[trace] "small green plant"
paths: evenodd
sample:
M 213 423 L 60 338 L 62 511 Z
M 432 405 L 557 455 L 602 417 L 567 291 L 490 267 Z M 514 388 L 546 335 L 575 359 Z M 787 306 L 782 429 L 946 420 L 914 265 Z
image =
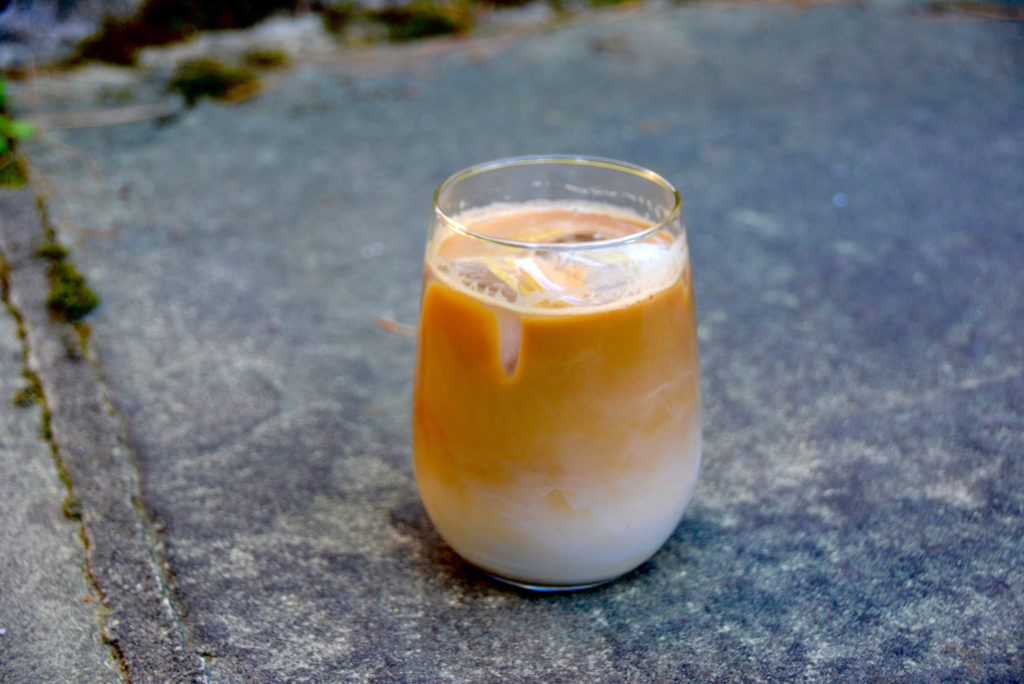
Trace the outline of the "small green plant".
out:
M 184 98 L 187 105 L 192 106 L 202 97 L 209 97 L 217 99 L 229 99 L 241 91 L 250 92 L 258 87 L 258 77 L 249 69 L 228 66 L 216 60 L 205 58 L 198 58 L 183 63 L 178 68 L 168 85 L 169 90 L 180 93 Z
M 19 142 L 29 139 L 35 134 L 35 128 L 30 122 L 10 116 L 6 107 L 5 82 L 0 78 L 0 185 L 17 188 L 23 186 L 26 181 L 25 171 L 16 149 Z

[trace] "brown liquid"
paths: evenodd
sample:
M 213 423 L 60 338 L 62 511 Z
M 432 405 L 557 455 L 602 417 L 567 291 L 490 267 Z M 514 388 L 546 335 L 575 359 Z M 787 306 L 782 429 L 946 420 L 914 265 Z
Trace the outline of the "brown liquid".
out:
M 649 237 L 651 248 L 664 254 L 660 276 L 657 268 L 642 270 L 649 286 L 612 277 L 621 293 L 609 302 L 601 292 L 587 292 L 587 260 L 618 266 L 616 253 L 591 255 L 566 263 L 544 253 L 508 258 L 500 250 L 461 235 L 450 235 L 428 249 L 419 338 L 413 429 L 416 477 L 423 502 L 438 530 L 463 557 L 500 576 L 535 584 L 570 585 L 606 580 L 631 569 L 655 552 L 670 535 L 692 495 L 699 464 L 700 417 L 695 319 L 688 267 L 682 259 L 673 259 L 667 238 Z M 473 229 L 516 239 L 552 241 L 582 235 L 615 236 L 637 232 L 637 222 L 570 208 L 526 209 L 473 223 Z M 459 259 L 487 266 L 492 279 L 481 286 L 479 275 L 467 283 Z

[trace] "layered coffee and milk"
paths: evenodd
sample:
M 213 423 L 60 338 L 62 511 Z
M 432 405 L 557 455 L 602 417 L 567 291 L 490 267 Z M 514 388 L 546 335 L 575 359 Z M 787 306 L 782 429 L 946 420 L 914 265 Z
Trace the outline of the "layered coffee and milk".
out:
M 425 508 L 440 534 L 464 558 L 499 577 L 525 584 L 554 587 L 582 586 L 609 580 L 641 564 L 668 539 L 692 497 L 699 469 L 701 440 L 697 340 L 688 256 L 684 239 L 661 232 L 644 233 L 649 224 L 613 208 L 595 204 L 546 202 L 485 207 L 456 217 L 459 225 L 437 231 L 427 247 L 414 400 L 413 440 L 416 479 Z M 530 243 L 510 248 L 508 240 Z

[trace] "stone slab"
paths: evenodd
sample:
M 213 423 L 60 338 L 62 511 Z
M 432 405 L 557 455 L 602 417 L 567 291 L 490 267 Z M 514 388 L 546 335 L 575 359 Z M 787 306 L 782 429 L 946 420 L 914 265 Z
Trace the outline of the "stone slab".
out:
M 138 465 L 141 491 L 169 567 L 172 604 L 211 681 L 614 681 L 795 679 L 1004 681 L 1024 678 L 1024 420 L 1024 126 L 1024 74 L 1018 24 L 951 21 L 847 6 L 798 6 L 674 8 L 610 15 L 505 42 L 434 43 L 444 49 L 295 67 L 265 94 L 234 106 L 205 103 L 171 120 L 59 132 L 78 158 L 35 150 L 54 223 L 104 302 L 91 319 L 94 349 Z M 654 168 L 681 186 L 694 263 L 706 414 L 706 458 L 695 502 L 665 549 L 628 578 L 589 593 L 538 597 L 498 588 L 466 567 L 434 534 L 416 497 L 411 473 L 408 423 L 414 342 L 378 325 L 379 318 L 415 323 L 423 240 L 432 190 L 448 173 L 486 158 L 540 152 L 580 152 L 627 159 Z M 90 179 L 83 157 L 95 164 L 103 182 Z
M 43 434 L 51 450 L 53 467 L 67 483 L 69 499 L 61 508 L 81 520 L 80 532 L 86 571 L 101 603 L 99 624 L 103 640 L 115 650 L 118 664 L 133 682 L 188 682 L 202 680 L 202 661 L 183 647 L 178 625 L 166 595 L 166 580 L 159 566 L 151 530 L 141 507 L 135 467 L 125 447 L 122 431 L 88 352 L 87 331 L 53 315 L 47 306 L 51 266 L 41 254 L 44 244 L 54 238 L 31 188 L 0 194 L 0 251 L 4 258 L 5 301 L 23 336 L 25 367 L 37 385 L 40 402 L 44 405 Z
M 42 408 L 37 404 L 15 405 L 14 398 L 30 386 L 25 375 L 24 346 L 18 336 L 18 323 L 5 306 L 0 306 L 0 495 L 0 585 L 0 682 L 58 682 L 63 681 L 122 682 L 121 671 L 109 646 L 103 642 L 100 633 L 101 605 L 86 572 L 84 550 L 80 537 L 81 524 L 62 515 L 62 502 L 69 491 L 58 477 L 50 444 L 43 436 Z

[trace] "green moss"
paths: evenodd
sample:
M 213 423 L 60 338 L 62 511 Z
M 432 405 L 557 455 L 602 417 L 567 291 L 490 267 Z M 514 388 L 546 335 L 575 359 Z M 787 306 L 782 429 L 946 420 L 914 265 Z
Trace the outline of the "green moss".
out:
M 64 499 L 62 503 L 62 513 L 67 518 L 75 520 L 82 520 L 82 515 L 81 502 L 79 498 L 69 493 Z
M 43 394 L 41 386 L 36 378 L 26 373 L 29 381 L 28 385 L 18 390 L 13 397 L 13 403 L 20 408 L 28 408 L 43 401 Z
M 230 67 L 216 60 L 204 58 L 187 61 L 179 66 L 168 85 L 168 89 L 180 93 L 190 107 L 202 97 L 226 98 L 239 88 L 254 86 L 259 82 L 254 72 L 244 68 Z
M 56 242 L 49 240 L 45 240 L 36 251 L 35 255 L 40 258 L 54 260 L 63 260 L 68 256 L 69 252 L 66 247 Z
M 411 4 L 391 7 L 371 13 L 371 18 L 386 24 L 389 39 L 395 41 L 406 41 L 441 35 L 465 33 L 470 30 L 472 23 L 471 17 L 466 7 L 440 5 L 425 1 L 414 0 Z
M 284 67 L 289 63 L 288 54 L 283 50 L 271 48 L 253 48 L 245 53 L 242 58 L 242 62 L 247 66 L 258 69 L 272 69 Z
M 321 10 L 321 17 L 325 30 L 333 34 L 341 34 L 359 15 L 358 7 L 353 2 L 345 1 L 340 2 L 335 2 L 325 6 Z
M 39 397 L 33 390 L 35 388 L 29 387 L 19 389 L 14 395 L 13 400 L 14 405 L 20 408 L 28 408 L 35 404 Z
M 72 486 L 70 476 L 63 462 L 59 457 L 57 450 L 51 439 L 50 443 L 54 462 L 58 477 L 68 490 L 70 492 Z
M 23 164 L 16 154 L 9 150 L 0 154 L 0 186 L 7 187 L 13 189 L 19 189 L 23 187 L 27 184 L 27 174 Z
M 93 310 L 99 304 L 99 297 L 88 286 L 84 278 L 72 262 L 67 260 L 68 252 L 66 248 L 52 240 L 47 240 L 36 250 L 36 257 L 50 261 L 48 274 L 50 283 L 50 290 L 47 300 L 47 306 L 54 316 L 68 322 L 77 321 Z
M 52 414 L 44 407 L 41 416 L 41 435 L 46 441 L 51 443 L 52 449 L 56 455 L 56 447 L 52 442 L 53 435 L 52 428 Z M 66 472 L 64 472 L 61 478 L 69 487 L 70 485 L 70 480 L 66 478 Z
M 70 322 L 77 321 L 90 312 L 99 304 L 99 298 L 87 285 L 84 278 L 72 263 L 62 260 L 52 262 L 50 270 L 50 280 L 51 286 L 50 293 L 47 299 L 47 306 L 55 316 Z
M 71 493 L 71 478 L 66 466 L 61 458 L 54 439 L 52 414 L 46 404 L 44 390 L 40 379 L 28 366 L 28 347 L 25 343 L 22 354 L 25 365 L 22 372 L 27 385 L 15 394 L 14 403 L 19 406 L 28 407 L 37 404 L 41 406 L 40 417 L 40 436 L 49 446 L 58 477 L 67 489 L 68 493 L 62 504 L 62 511 L 66 517 L 81 520 L 81 501 Z M 37 250 L 37 256 L 49 260 L 51 267 L 51 284 L 53 267 L 58 264 L 70 266 L 65 260 L 68 251 L 56 242 L 54 232 L 47 219 L 44 205 L 41 198 L 37 197 L 37 204 L 43 220 L 44 229 L 48 238 Z M 12 304 L 9 297 L 10 264 L 0 252 L 0 293 L 7 308 L 18 324 L 18 336 L 25 341 L 25 326 L 23 316 Z M 83 324 L 74 325 L 83 344 L 89 335 L 89 327 Z

